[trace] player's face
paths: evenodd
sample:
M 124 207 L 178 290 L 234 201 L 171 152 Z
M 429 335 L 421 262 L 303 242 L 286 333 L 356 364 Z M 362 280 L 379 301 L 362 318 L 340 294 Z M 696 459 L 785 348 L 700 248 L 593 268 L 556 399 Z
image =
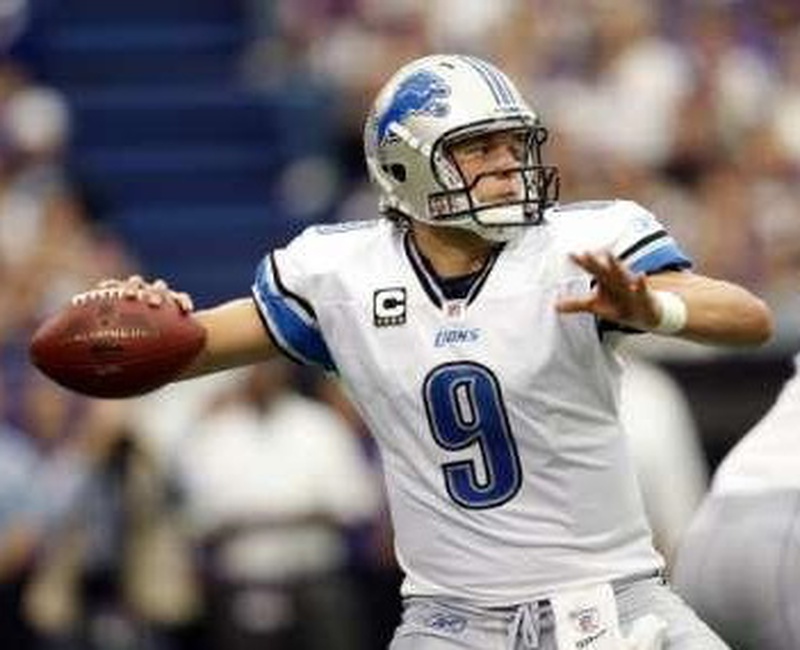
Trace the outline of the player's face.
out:
M 467 185 L 472 187 L 473 200 L 480 205 L 486 205 L 521 199 L 524 195 L 524 182 L 519 167 L 525 163 L 526 143 L 526 133 L 522 131 L 502 131 L 473 137 L 463 141 L 454 143 L 449 149 L 450 156 L 461 172 Z

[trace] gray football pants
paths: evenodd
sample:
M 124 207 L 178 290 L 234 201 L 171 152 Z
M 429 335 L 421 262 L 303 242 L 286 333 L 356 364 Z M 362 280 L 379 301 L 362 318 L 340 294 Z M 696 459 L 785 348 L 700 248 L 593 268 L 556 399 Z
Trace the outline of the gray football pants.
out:
M 685 536 L 677 555 L 674 576 L 674 587 L 704 619 L 722 634 L 738 650 L 798 650 L 800 646 L 800 490 L 738 496 L 711 496 L 706 499 Z
M 389 650 L 556 650 L 552 610 L 546 600 L 526 606 L 534 618 L 520 625 L 519 608 L 485 610 L 430 598 L 408 598 L 405 604 L 403 618 Z M 633 621 L 649 613 L 656 614 L 668 624 L 666 650 L 729 650 L 728 646 L 683 603 L 660 578 L 648 578 L 614 586 L 622 633 L 627 634 Z

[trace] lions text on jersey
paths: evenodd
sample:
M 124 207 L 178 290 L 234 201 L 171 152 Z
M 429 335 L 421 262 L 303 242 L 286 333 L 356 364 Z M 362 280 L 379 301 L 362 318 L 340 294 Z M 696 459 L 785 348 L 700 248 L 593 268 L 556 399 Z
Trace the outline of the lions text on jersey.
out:
M 487 606 L 508 605 L 542 597 L 566 587 L 657 569 L 661 561 L 653 548 L 617 414 L 618 362 L 591 314 L 559 314 L 554 307 L 558 297 L 590 291 L 591 277 L 569 260 L 569 253 L 608 248 L 637 272 L 686 267 L 690 263 L 656 219 L 634 202 L 583 203 L 549 210 L 544 225 L 529 228 L 498 251 L 459 300 L 448 300 L 442 286 L 415 248 L 409 232 L 386 219 L 341 228 L 311 227 L 286 247 L 264 258 L 252 290 L 270 336 L 291 358 L 339 373 L 381 448 L 395 530 L 397 556 L 405 572 L 404 595 L 435 595 L 465 599 Z

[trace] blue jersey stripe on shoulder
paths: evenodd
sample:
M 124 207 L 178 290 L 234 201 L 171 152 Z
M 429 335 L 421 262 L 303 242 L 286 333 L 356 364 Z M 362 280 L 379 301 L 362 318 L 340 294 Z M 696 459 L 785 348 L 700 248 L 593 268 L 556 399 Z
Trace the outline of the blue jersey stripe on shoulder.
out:
M 669 241 L 669 236 L 665 230 L 661 229 L 645 237 L 637 242 L 618 255 L 619 259 L 624 260 L 634 256 L 634 254 L 651 244 L 660 240 Z
M 691 268 L 693 264 L 690 258 L 684 254 L 678 246 L 672 242 L 668 244 L 655 249 L 639 258 L 630 265 L 630 270 L 635 273 L 654 273 L 667 268 L 674 269 L 680 269 Z
M 259 264 L 252 289 L 258 307 L 276 339 L 289 355 L 297 357 L 307 363 L 317 364 L 330 371 L 335 371 L 336 367 L 329 350 L 316 323 L 310 320 L 307 313 L 295 305 L 295 300 L 281 292 L 273 275 L 268 257 Z

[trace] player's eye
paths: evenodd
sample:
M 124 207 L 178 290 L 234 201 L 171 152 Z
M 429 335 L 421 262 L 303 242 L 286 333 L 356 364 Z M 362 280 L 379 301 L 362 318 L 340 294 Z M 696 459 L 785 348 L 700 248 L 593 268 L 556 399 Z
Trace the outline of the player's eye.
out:
M 527 148 L 527 135 L 523 132 L 509 134 L 506 145 L 514 158 L 520 161 L 524 160 Z
M 450 154 L 466 162 L 478 162 L 501 153 L 512 156 L 516 161 L 524 161 L 526 156 L 528 138 L 525 131 L 509 131 L 491 134 L 453 144 L 450 150 Z
M 482 157 L 489 155 L 492 148 L 490 142 L 483 140 L 464 143 L 457 147 L 458 153 L 462 156 L 473 158 Z

